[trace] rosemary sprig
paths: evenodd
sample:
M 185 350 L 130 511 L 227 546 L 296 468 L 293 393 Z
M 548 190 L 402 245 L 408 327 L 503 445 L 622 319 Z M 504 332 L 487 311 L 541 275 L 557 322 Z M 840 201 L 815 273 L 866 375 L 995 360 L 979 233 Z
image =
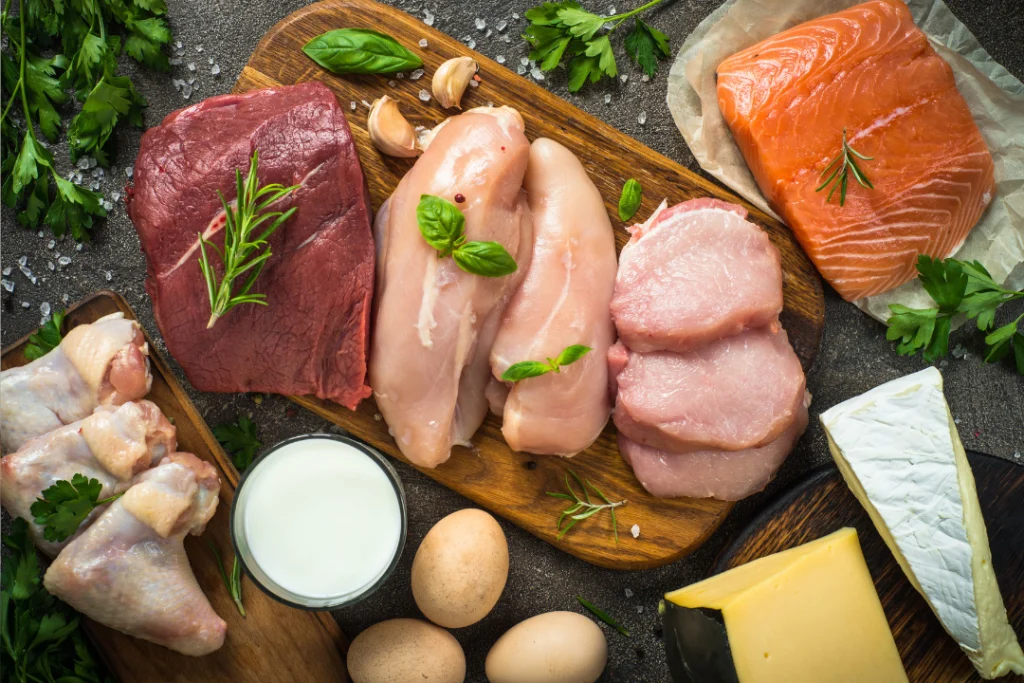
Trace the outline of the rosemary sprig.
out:
M 834 158 L 822 172 L 822 177 L 828 176 L 816 190 L 820 191 L 832 185 L 825 202 L 829 203 L 837 188 L 841 189 L 839 205 L 844 206 L 847 193 L 848 179 L 851 172 L 858 183 L 866 189 L 874 189 L 872 184 L 857 164 L 856 159 L 871 160 L 875 157 L 866 156 L 856 151 L 847 142 L 847 130 L 844 126 L 841 152 Z
M 577 599 L 580 604 L 598 618 L 625 636 L 629 638 L 630 634 L 628 630 L 603 610 L 590 602 L 581 596 L 577 596 Z
M 261 293 L 249 293 L 271 254 L 267 241 L 271 234 L 295 213 L 297 206 L 283 212 L 266 212 L 267 208 L 292 192 L 300 186 L 284 187 L 277 183 L 257 187 L 258 149 L 252 155 L 248 174 L 243 181 L 240 169 L 236 169 L 236 209 L 232 209 L 220 190 L 218 194 L 225 211 L 224 242 L 223 251 L 199 233 L 201 255 L 199 261 L 208 290 L 212 312 L 206 329 L 212 328 L 220 317 L 237 305 L 247 303 L 266 305 L 266 295 Z M 207 251 L 207 246 L 215 251 L 223 264 L 224 273 L 219 283 Z M 253 232 L 267 221 L 273 221 L 256 239 L 251 239 Z M 249 274 L 236 294 L 234 280 L 247 273 Z
M 214 544 L 208 539 L 206 539 L 208 545 L 216 560 L 220 574 L 225 585 L 241 616 L 245 619 L 246 613 L 242 602 L 241 589 L 241 566 L 236 555 L 230 576 L 227 573 L 220 554 Z
M 587 519 L 604 510 L 610 511 L 615 543 L 618 544 L 617 522 L 615 509 L 626 504 L 626 499 L 614 503 L 590 482 L 582 480 L 573 470 L 569 469 L 565 476 L 565 482 L 568 493 L 554 492 L 547 492 L 548 496 L 572 501 L 570 505 L 561 512 L 555 527 L 560 531 L 556 539 L 560 540 L 577 522 Z M 570 480 L 569 474 L 575 479 L 583 493 L 583 499 L 578 495 Z M 594 492 L 604 503 L 594 503 L 589 491 Z M 568 523 L 563 524 L 568 517 Z

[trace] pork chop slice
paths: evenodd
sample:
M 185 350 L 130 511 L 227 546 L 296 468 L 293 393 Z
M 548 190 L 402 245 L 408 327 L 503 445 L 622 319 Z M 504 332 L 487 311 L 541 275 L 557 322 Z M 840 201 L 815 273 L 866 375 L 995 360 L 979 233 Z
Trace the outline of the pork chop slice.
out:
M 614 421 L 619 431 L 634 441 L 659 449 L 680 452 L 716 449 L 735 451 L 764 446 L 775 440 L 793 423 L 803 406 L 805 387 L 805 377 L 799 360 L 789 343 L 785 331 L 760 328 L 722 339 L 687 353 L 662 352 L 640 353 L 630 351 L 626 365 L 617 376 L 618 390 Z
M 742 499 L 763 489 L 774 476 L 808 425 L 808 396 L 796 413 L 794 421 L 778 438 L 763 447 L 732 451 L 710 449 L 681 453 L 670 452 L 643 445 L 632 440 L 620 433 L 618 439 L 620 453 L 643 487 L 655 497 L 665 498 L 684 497 L 703 498 L 710 497 L 720 500 L 733 501 Z
M 656 212 L 646 223 L 631 228 L 632 237 L 622 250 L 611 309 L 621 340 L 633 351 L 670 350 L 684 352 L 715 340 L 753 328 L 775 325 L 783 307 L 781 257 L 763 229 L 745 219 L 747 214 L 745 208 L 718 200 L 704 198 L 690 200 Z

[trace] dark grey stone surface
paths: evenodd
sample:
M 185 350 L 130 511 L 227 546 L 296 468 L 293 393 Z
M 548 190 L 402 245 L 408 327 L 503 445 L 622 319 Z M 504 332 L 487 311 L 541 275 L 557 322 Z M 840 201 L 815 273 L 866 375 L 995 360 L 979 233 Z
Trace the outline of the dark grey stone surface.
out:
M 580 594 L 611 612 L 633 632 L 628 639 L 606 628 L 611 657 L 603 680 L 653 683 L 667 680 L 656 609 L 661 593 L 704 577 L 719 552 L 751 516 L 812 469 L 829 461 L 821 427 L 815 420 L 768 490 L 742 502 L 706 545 L 690 557 L 658 570 L 622 572 L 594 568 L 504 522 L 512 559 L 508 585 L 498 606 L 482 623 L 454 632 L 467 654 L 470 681 L 483 681 L 483 660 L 490 646 L 506 629 L 525 618 L 548 610 L 579 610 L 575 597 Z M 4 209 L 0 266 L 12 268 L 13 295 L 3 291 L 2 340 L 6 345 L 35 329 L 43 302 L 57 308 L 104 287 L 126 296 L 149 332 L 159 338 L 143 283 L 145 266 L 136 235 L 118 201 L 109 221 L 79 253 L 68 239 L 52 242 L 49 235 L 19 230 L 10 212 Z M 292 10 L 306 4 L 300 0 L 169 0 L 171 25 L 183 48 L 182 61 L 169 76 L 127 67 L 150 104 L 145 120 L 151 125 L 176 108 L 228 90 L 263 33 Z M 968 355 L 941 362 L 948 398 L 966 447 L 1018 460 L 1024 448 L 1024 381 L 1006 364 L 986 365 L 981 360 L 982 345 L 978 336 L 962 330 L 954 335 L 953 346 L 962 344 Z M 898 357 L 884 337 L 884 327 L 844 302 L 828 288 L 825 331 L 820 353 L 808 379 L 814 396 L 813 415 L 877 384 L 924 367 L 922 359 Z M 575 96 L 566 93 L 564 72 L 555 72 L 543 85 L 669 157 L 698 170 L 665 106 L 667 64 L 650 82 L 643 82 L 635 66 L 619 59 L 628 82 L 603 83 Z M 418 614 L 409 589 L 409 569 L 420 539 L 438 519 L 470 502 L 402 464 L 397 464 L 410 502 L 409 543 L 399 569 L 378 596 L 335 615 L 350 637 L 378 620 Z M 428 1 L 397 0 L 393 3 L 419 17 L 435 14 L 434 27 L 461 39 L 476 41 L 476 49 L 493 58 L 502 55 L 513 70 L 528 50 L 519 36 L 526 22 L 520 18 L 532 0 Z M 202 394 L 190 389 L 191 396 L 210 425 L 231 419 L 241 410 L 252 415 L 266 444 L 300 433 L 327 430 L 330 425 L 277 396 L 256 404 L 251 396 Z M 1020 1 L 977 2 L 953 0 L 948 3 L 994 56 L 1018 77 L 1024 76 L 1024 53 L 1020 48 Z M 654 12 L 650 21 L 671 35 L 674 48 L 718 5 L 718 0 L 671 0 Z M 109 198 L 127 182 L 124 168 L 133 162 L 141 131 L 121 130 L 116 167 L 98 181 Z M 597 11 L 637 4 L 623 0 L 584 3 Z M 35 286 L 19 272 L 17 260 L 22 255 L 39 280 Z M 197 78 L 188 101 L 171 79 L 187 80 Z M 477 17 L 485 19 L 492 34 L 474 27 Z M 69 266 L 56 266 L 59 254 L 72 257 Z M 1017 306 L 1002 317 L 1019 316 L 1024 306 Z M 65 150 L 57 150 L 56 159 L 68 165 Z M 647 112 L 645 125 L 637 123 L 641 111 Z M 509 22 L 505 31 L 496 28 L 501 21 Z

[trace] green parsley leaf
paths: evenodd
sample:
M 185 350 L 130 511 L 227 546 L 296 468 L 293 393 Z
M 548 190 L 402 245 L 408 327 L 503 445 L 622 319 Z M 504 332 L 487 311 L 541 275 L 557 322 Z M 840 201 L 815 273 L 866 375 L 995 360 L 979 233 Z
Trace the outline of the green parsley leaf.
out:
M 569 28 L 570 34 L 586 42 L 591 40 L 596 33 L 602 28 L 607 21 L 605 17 L 591 13 L 578 7 L 562 7 L 557 12 L 557 16 L 561 24 Z
M 61 327 L 65 316 L 65 311 L 54 312 L 52 318 L 42 325 L 38 331 L 30 336 L 28 344 L 25 349 L 25 357 L 30 360 L 35 360 L 47 354 L 59 345 L 62 339 Z
M 545 2 L 541 5 L 532 8 L 526 11 L 524 15 L 527 20 L 533 25 L 540 26 L 545 26 L 558 25 L 562 23 L 558 16 L 558 12 L 563 9 L 576 9 L 580 7 L 579 3 L 574 0 L 565 0 L 561 2 Z
M 657 71 L 659 59 L 667 59 L 671 54 L 667 35 L 638 18 L 635 22 L 633 30 L 626 37 L 624 43 L 627 52 L 633 60 L 644 72 L 648 76 L 654 76 Z
M 623 187 L 618 204 L 618 212 L 620 219 L 624 222 L 630 220 L 635 215 L 639 208 L 642 200 L 642 188 L 640 184 L 637 180 L 631 178 L 626 181 Z
M 122 116 L 135 125 L 142 125 L 141 110 L 147 103 L 136 91 L 130 79 L 125 76 L 104 76 L 94 87 L 83 104 L 82 109 L 72 120 L 68 133 L 68 139 L 73 160 L 90 153 L 102 162 L 108 158 L 105 148 L 116 125 Z
M 569 64 L 569 71 L 568 90 L 571 92 L 576 92 L 580 90 L 586 82 L 595 83 L 599 81 L 602 75 L 602 71 L 600 67 L 598 57 L 578 56 L 572 59 Z
M 13 171 L 13 189 L 14 193 L 20 193 L 24 187 L 31 186 L 40 175 L 40 167 L 47 168 L 52 168 L 52 157 L 49 152 L 38 143 L 34 136 L 26 131 Z
M 968 279 L 960 263 L 952 259 L 945 262 L 939 259 L 933 259 L 925 255 L 919 255 L 917 265 L 919 279 L 923 287 L 944 312 L 954 312 L 962 301 L 967 289 Z
M 421 234 L 429 245 L 438 251 L 438 258 L 452 257 L 459 268 L 469 273 L 487 277 L 503 277 L 516 271 L 517 267 L 515 260 L 500 243 L 467 241 L 464 230 L 465 226 L 465 217 L 454 203 L 433 195 L 423 194 L 417 207 L 417 220 Z
M 217 439 L 230 455 L 236 468 L 240 471 L 244 471 L 252 462 L 263 445 L 258 437 L 256 426 L 247 415 L 239 415 L 234 423 L 225 423 L 215 426 L 212 431 Z
M 96 506 L 112 501 L 122 494 L 118 494 L 103 500 L 99 500 L 103 485 L 96 479 L 76 473 L 70 481 L 58 480 L 50 487 L 42 491 L 41 497 L 34 502 L 30 509 L 36 524 L 42 526 L 44 538 L 49 541 L 62 542 L 74 534 Z
M 521 380 L 544 375 L 552 372 L 559 373 L 561 368 L 574 363 L 593 349 L 583 345 L 571 345 L 562 350 L 556 358 L 548 358 L 546 362 L 534 361 L 521 361 L 513 364 L 502 373 L 501 380 L 507 382 L 517 382 Z
M 75 184 L 56 175 L 52 175 L 58 191 L 51 204 L 44 221 L 57 237 L 62 237 L 69 228 L 74 239 L 80 241 L 89 240 L 89 232 L 93 226 L 93 217 L 103 217 L 107 215 L 100 203 L 102 195 Z
M 607 34 L 592 40 L 588 45 L 584 54 L 589 57 L 597 57 L 599 67 L 604 74 L 610 77 L 615 77 L 618 73 L 617 67 L 609 36 Z

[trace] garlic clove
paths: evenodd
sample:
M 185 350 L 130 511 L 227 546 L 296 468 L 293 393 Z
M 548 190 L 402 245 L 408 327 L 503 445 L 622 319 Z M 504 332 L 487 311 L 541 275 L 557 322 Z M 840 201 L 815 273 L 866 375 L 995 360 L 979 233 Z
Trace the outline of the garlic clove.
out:
M 447 60 L 437 69 L 432 78 L 432 88 L 433 96 L 442 107 L 446 108 L 455 107 L 461 109 L 460 101 L 470 81 L 479 70 L 479 65 L 475 60 L 469 57 L 460 57 Z
M 422 152 L 414 128 L 399 110 L 397 101 L 385 95 L 372 103 L 367 122 L 368 131 L 372 142 L 377 149 L 384 154 L 397 157 L 416 157 Z

